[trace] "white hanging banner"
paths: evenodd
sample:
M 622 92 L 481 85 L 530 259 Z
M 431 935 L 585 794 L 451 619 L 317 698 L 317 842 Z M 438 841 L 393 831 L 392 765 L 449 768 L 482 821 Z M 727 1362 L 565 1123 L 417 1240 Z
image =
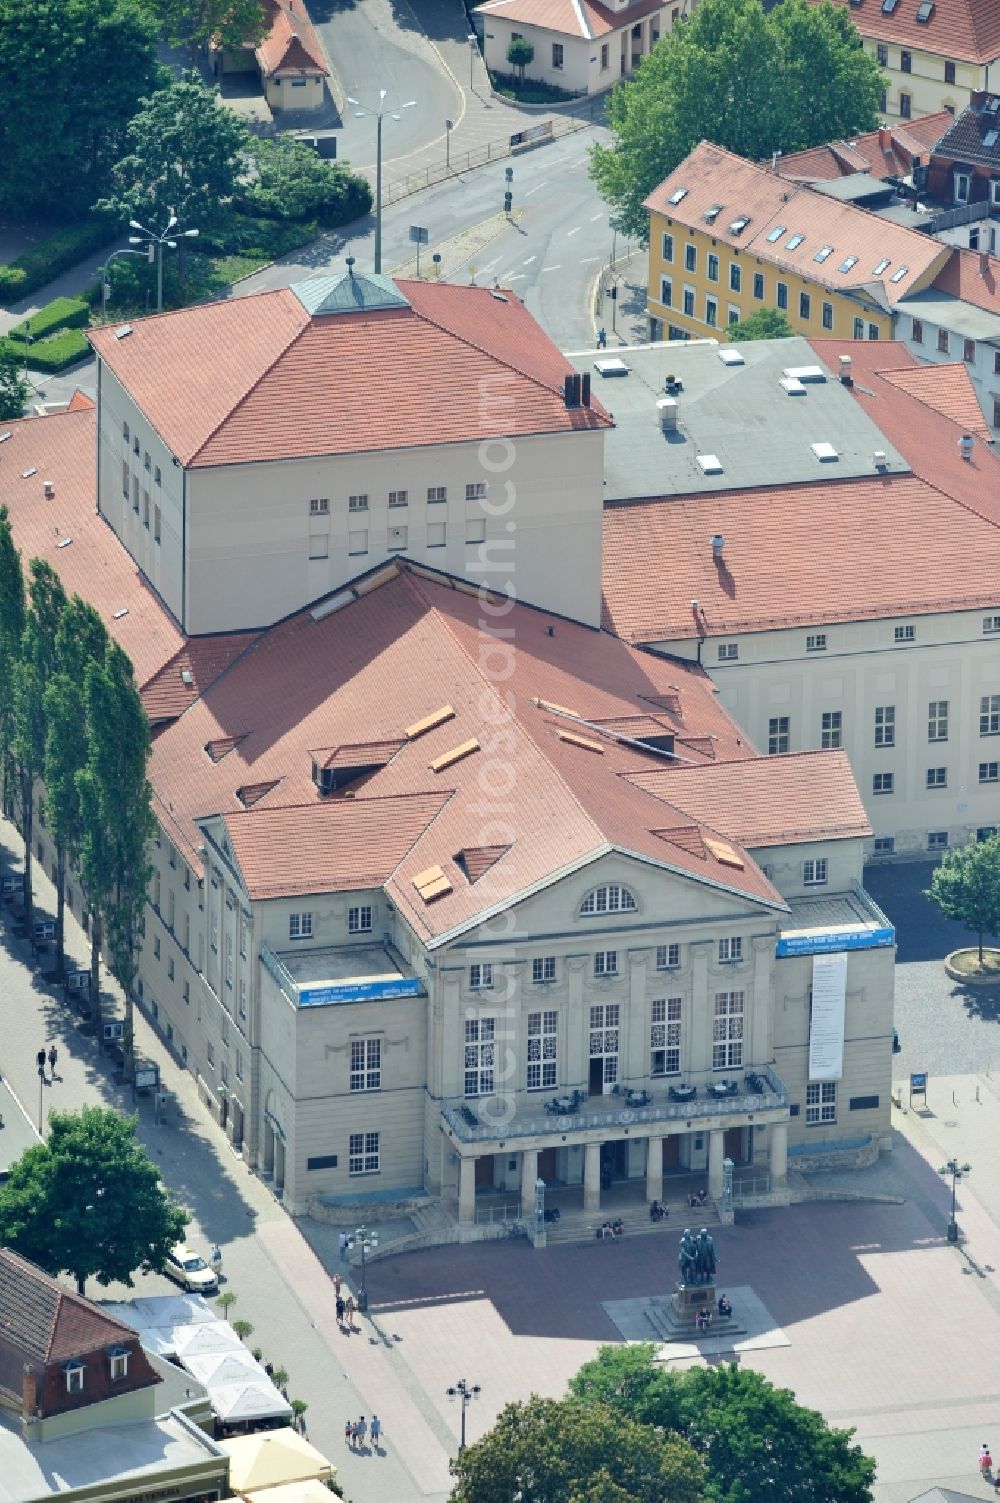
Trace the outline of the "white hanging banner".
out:
M 847 952 L 813 955 L 812 1005 L 809 1050 L 809 1081 L 833 1081 L 842 1079 L 845 1023 Z

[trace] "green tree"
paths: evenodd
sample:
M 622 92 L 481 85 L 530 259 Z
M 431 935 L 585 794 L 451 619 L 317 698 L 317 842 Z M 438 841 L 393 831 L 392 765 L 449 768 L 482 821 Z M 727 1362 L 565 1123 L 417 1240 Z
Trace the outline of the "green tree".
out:
M 0 420 L 19 419 L 23 414 L 29 388 L 21 373 L 21 362 L 18 356 L 4 345 L 0 350 Z
M 217 218 L 237 190 L 238 179 L 245 168 L 243 153 L 247 142 L 247 129 L 234 113 L 221 105 L 218 94 L 206 88 L 195 75 L 190 74 L 142 101 L 126 132 L 126 153 L 114 164 L 112 190 L 98 206 L 123 223 L 134 218 L 152 231 L 164 231 L 172 214 L 177 216 L 181 229 L 208 227 Z
M 47 1140 L 27 1150 L 11 1169 L 7 1182 L 0 1187 L 0 1240 L 53 1275 L 70 1273 L 82 1295 L 87 1277 L 95 1277 L 103 1287 L 117 1280 L 131 1286 L 133 1272 L 159 1270 L 171 1245 L 182 1238 L 188 1217 L 163 1187 L 159 1170 L 135 1140 L 138 1118 L 100 1107 L 86 1107 L 80 1112 L 51 1112 Z
M 253 181 L 240 192 L 240 205 L 252 213 L 285 220 L 300 221 L 315 218 L 327 225 L 346 223 L 367 213 L 372 203 L 371 189 L 366 179 L 350 171 L 344 163 L 325 161 L 306 144 L 284 136 L 275 140 L 259 139 L 248 144 L 247 155 L 255 170 Z
M 0 206 L 10 211 L 40 210 L 49 215 L 88 207 L 105 187 L 111 164 L 120 153 L 126 127 L 141 99 L 159 85 L 162 73 L 156 58 L 156 24 L 140 0 L 0 0 L 0 76 L 3 80 L 3 105 L 0 111 Z
M 759 0 L 701 0 L 689 19 L 669 32 L 644 60 L 633 79 L 616 87 L 609 98 L 608 117 L 613 137 L 612 146 L 592 145 L 590 172 L 601 194 L 620 216 L 625 232 L 644 241 L 648 228 L 643 202 L 701 140 L 711 141 L 749 159 L 762 159 L 776 150 L 790 152 L 875 127 L 885 78 L 874 59 L 863 51 L 861 40 L 846 10 L 829 2 L 814 6 L 807 0 L 785 0 L 766 15 Z
M 526 67 L 530 65 L 534 58 L 534 45 L 524 37 L 513 37 L 508 46 L 506 56 L 508 63 L 517 70 L 520 82 L 523 88 Z
M 45 694 L 55 670 L 55 641 L 66 598 L 60 579 L 48 563 L 37 558 L 30 561 L 29 605 L 26 614 L 20 656 L 13 675 L 14 746 L 19 772 L 22 831 L 25 848 L 24 905 L 30 922 L 32 907 L 32 855 L 34 824 L 34 789 L 44 767 L 46 737 Z
M 15 676 L 21 653 L 25 616 L 25 590 L 21 556 L 15 546 L 7 508 L 4 504 L 0 509 L 0 758 L 2 762 L 2 805 L 5 812 L 12 805 L 15 767 L 14 744 L 15 737 L 14 694 Z
M 55 639 L 55 670 L 44 694 L 46 732 L 43 775 L 46 789 L 46 810 L 57 850 L 57 972 L 62 975 L 64 960 L 65 881 L 67 865 L 78 866 L 83 835 L 83 825 L 77 776 L 86 764 L 85 711 L 84 687 L 87 664 L 103 662 L 109 639 L 104 625 L 96 610 L 75 594 L 64 608 Z M 92 999 L 99 1008 L 99 980 L 100 924 L 91 921 Z M 85 898 L 91 907 L 85 886 Z
M 674 1435 L 660 1434 L 651 1426 L 638 1424 L 623 1412 L 613 1412 L 598 1404 L 582 1404 L 573 1399 L 558 1401 L 534 1397 L 526 1403 L 508 1404 L 485 1438 L 467 1447 L 451 1465 L 457 1481 L 449 1503 L 493 1503 L 520 1498 L 525 1503 L 661 1503 L 698 1503 L 702 1493 L 703 1469 L 691 1447 Z
M 947 917 L 962 922 L 967 930 L 977 935 L 979 966 L 984 964 L 984 936 L 1000 936 L 1000 834 L 982 840 L 977 840 L 947 852 L 933 874 L 930 888 L 925 892 Z
M 151 0 L 151 7 L 172 46 L 189 48 L 193 68 L 199 50 L 210 43 L 215 43 L 226 50 L 237 51 L 244 47 L 255 47 L 268 31 L 262 0 Z
M 819 1413 L 797 1404 L 790 1390 L 776 1388 L 758 1373 L 731 1364 L 674 1372 L 655 1362 L 655 1347 L 649 1344 L 626 1349 L 606 1347 L 571 1380 L 570 1391 L 578 1401 L 612 1408 L 647 1427 L 660 1427 L 683 1438 L 703 1460 L 706 1473 L 705 1496 L 715 1503 L 868 1503 L 871 1499 L 876 1464 L 852 1440 L 853 1431 L 830 1428 Z
M 148 852 L 155 828 L 147 770 L 151 747 L 148 721 L 135 684 L 132 664 L 114 641 L 108 643 L 103 663 L 89 663 L 85 670 L 84 689 L 87 754 L 85 766 L 76 774 L 82 824 L 80 862 L 83 881 L 93 908 L 99 914 L 111 972 L 121 986 L 125 1000 L 124 1050 L 126 1075 L 131 1079 L 134 1063 L 134 1014 L 133 991 L 137 968 L 136 951 L 151 871 Z
M 761 307 L 747 318 L 735 324 L 729 325 L 726 332 L 729 340 L 733 342 L 743 342 L 791 336 L 795 331 L 784 314 L 780 310 Z

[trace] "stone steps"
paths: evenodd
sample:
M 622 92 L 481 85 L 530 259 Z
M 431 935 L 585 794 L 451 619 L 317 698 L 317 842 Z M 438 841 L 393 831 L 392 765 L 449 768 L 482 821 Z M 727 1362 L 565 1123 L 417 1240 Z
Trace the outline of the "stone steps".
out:
M 674 1208 L 667 1220 L 651 1221 L 645 1205 L 633 1209 L 611 1208 L 595 1212 L 581 1211 L 563 1212 L 558 1222 L 546 1226 L 547 1245 L 563 1243 L 596 1240 L 597 1228 L 606 1220 L 621 1219 L 624 1225 L 623 1237 L 631 1238 L 640 1235 L 665 1235 L 675 1247 L 686 1225 L 714 1227 L 720 1224 L 714 1205 L 708 1204 L 691 1211 L 691 1220 L 684 1220 L 682 1209 Z

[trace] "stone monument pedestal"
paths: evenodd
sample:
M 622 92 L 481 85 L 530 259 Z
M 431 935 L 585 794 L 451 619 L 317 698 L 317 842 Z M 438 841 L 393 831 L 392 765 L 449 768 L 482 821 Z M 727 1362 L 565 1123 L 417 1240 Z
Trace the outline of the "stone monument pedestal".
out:
M 671 1299 L 671 1308 L 675 1319 L 679 1325 L 686 1325 L 694 1329 L 698 1312 L 707 1307 L 717 1318 L 717 1303 L 716 1286 L 714 1282 L 703 1285 L 687 1285 L 679 1282 Z
M 656 1331 L 668 1342 L 694 1343 L 700 1340 L 746 1334 L 746 1329 L 735 1316 L 722 1317 L 718 1312 L 716 1285 L 714 1281 L 708 1284 L 690 1285 L 678 1282 L 669 1301 L 657 1302 L 657 1307 L 649 1318 Z M 696 1323 L 698 1312 L 707 1308 L 713 1316 L 708 1331 L 698 1331 Z

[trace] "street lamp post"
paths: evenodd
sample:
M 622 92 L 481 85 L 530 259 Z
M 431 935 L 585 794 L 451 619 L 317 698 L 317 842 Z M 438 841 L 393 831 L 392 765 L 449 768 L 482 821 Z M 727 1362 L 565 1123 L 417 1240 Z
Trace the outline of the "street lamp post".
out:
M 38 1128 L 39 1136 L 43 1137 L 43 1095 L 45 1079 L 45 1056 L 44 1051 L 39 1051 L 37 1058 L 37 1071 L 39 1079 L 39 1097 Z
M 154 259 L 155 249 L 151 242 L 144 250 L 119 249 L 111 253 L 101 269 L 102 281 L 102 323 L 105 319 L 107 306 L 110 293 L 109 269 L 114 258 L 118 256 L 131 255 L 145 257 L 151 264 Z
M 467 39 L 470 51 L 470 90 L 474 85 L 474 71 L 476 54 L 478 50 L 478 36 L 474 33 L 469 33 Z
M 368 1301 L 366 1282 L 366 1262 L 367 1254 L 378 1247 L 378 1237 L 366 1227 L 362 1225 L 355 1230 L 354 1237 L 355 1243 L 360 1246 L 361 1254 L 361 1282 L 357 1302 L 358 1310 L 363 1313 L 367 1311 Z
M 446 119 L 445 123 L 446 127 L 446 171 L 450 172 L 450 135 L 455 123 L 450 119 Z
M 962 1179 L 963 1175 L 970 1172 L 972 1166 L 967 1162 L 960 1165 L 956 1158 L 951 1158 L 940 1168 L 939 1173 L 946 1178 L 950 1175 L 952 1180 L 951 1216 L 947 1231 L 947 1241 L 957 1243 L 959 1232 L 956 1219 L 956 1197 L 957 1183 Z
M 461 1378 L 454 1386 L 448 1388 L 446 1392 L 450 1402 L 459 1397 L 461 1404 L 461 1423 L 459 1452 L 465 1451 L 466 1443 L 466 1410 L 473 1400 L 479 1398 L 481 1391 L 480 1384 L 469 1384 L 465 1378 Z
M 139 233 L 129 237 L 129 245 L 139 245 L 145 243 L 151 252 L 155 247 L 157 258 L 157 311 L 161 313 L 163 304 L 163 249 L 164 245 L 172 249 L 177 248 L 177 239 L 182 238 L 193 238 L 199 235 L 199 229 L 177 230 L 178 218 L 171 210 L 166 229 L 159 234 L 148 229 L 136 220 L 130 220 L 129 227 Z
M 379 92 L 379 104 L 376 110 L 367 110 L 359 107 L 359 101 L 351 96 L 347 96 L 347 102 L 355 107 L 356 118 L 363 118 L 370 113 L 375 113 L 377 120 L 376 206 L 376 218 L 374 264 L 374 272 L 380 275 L 382 267 L 381 247 L 382 235 L 382 133 L 384 109 L 384 101 L 388 92 L 382 88 Z M 412 108 L 416 105 L 416 100 L 409 100 L 400 106 L 400 110 Z M 390 111 L 390 118 L 397 121 L 401 118 L 400 113 Z

